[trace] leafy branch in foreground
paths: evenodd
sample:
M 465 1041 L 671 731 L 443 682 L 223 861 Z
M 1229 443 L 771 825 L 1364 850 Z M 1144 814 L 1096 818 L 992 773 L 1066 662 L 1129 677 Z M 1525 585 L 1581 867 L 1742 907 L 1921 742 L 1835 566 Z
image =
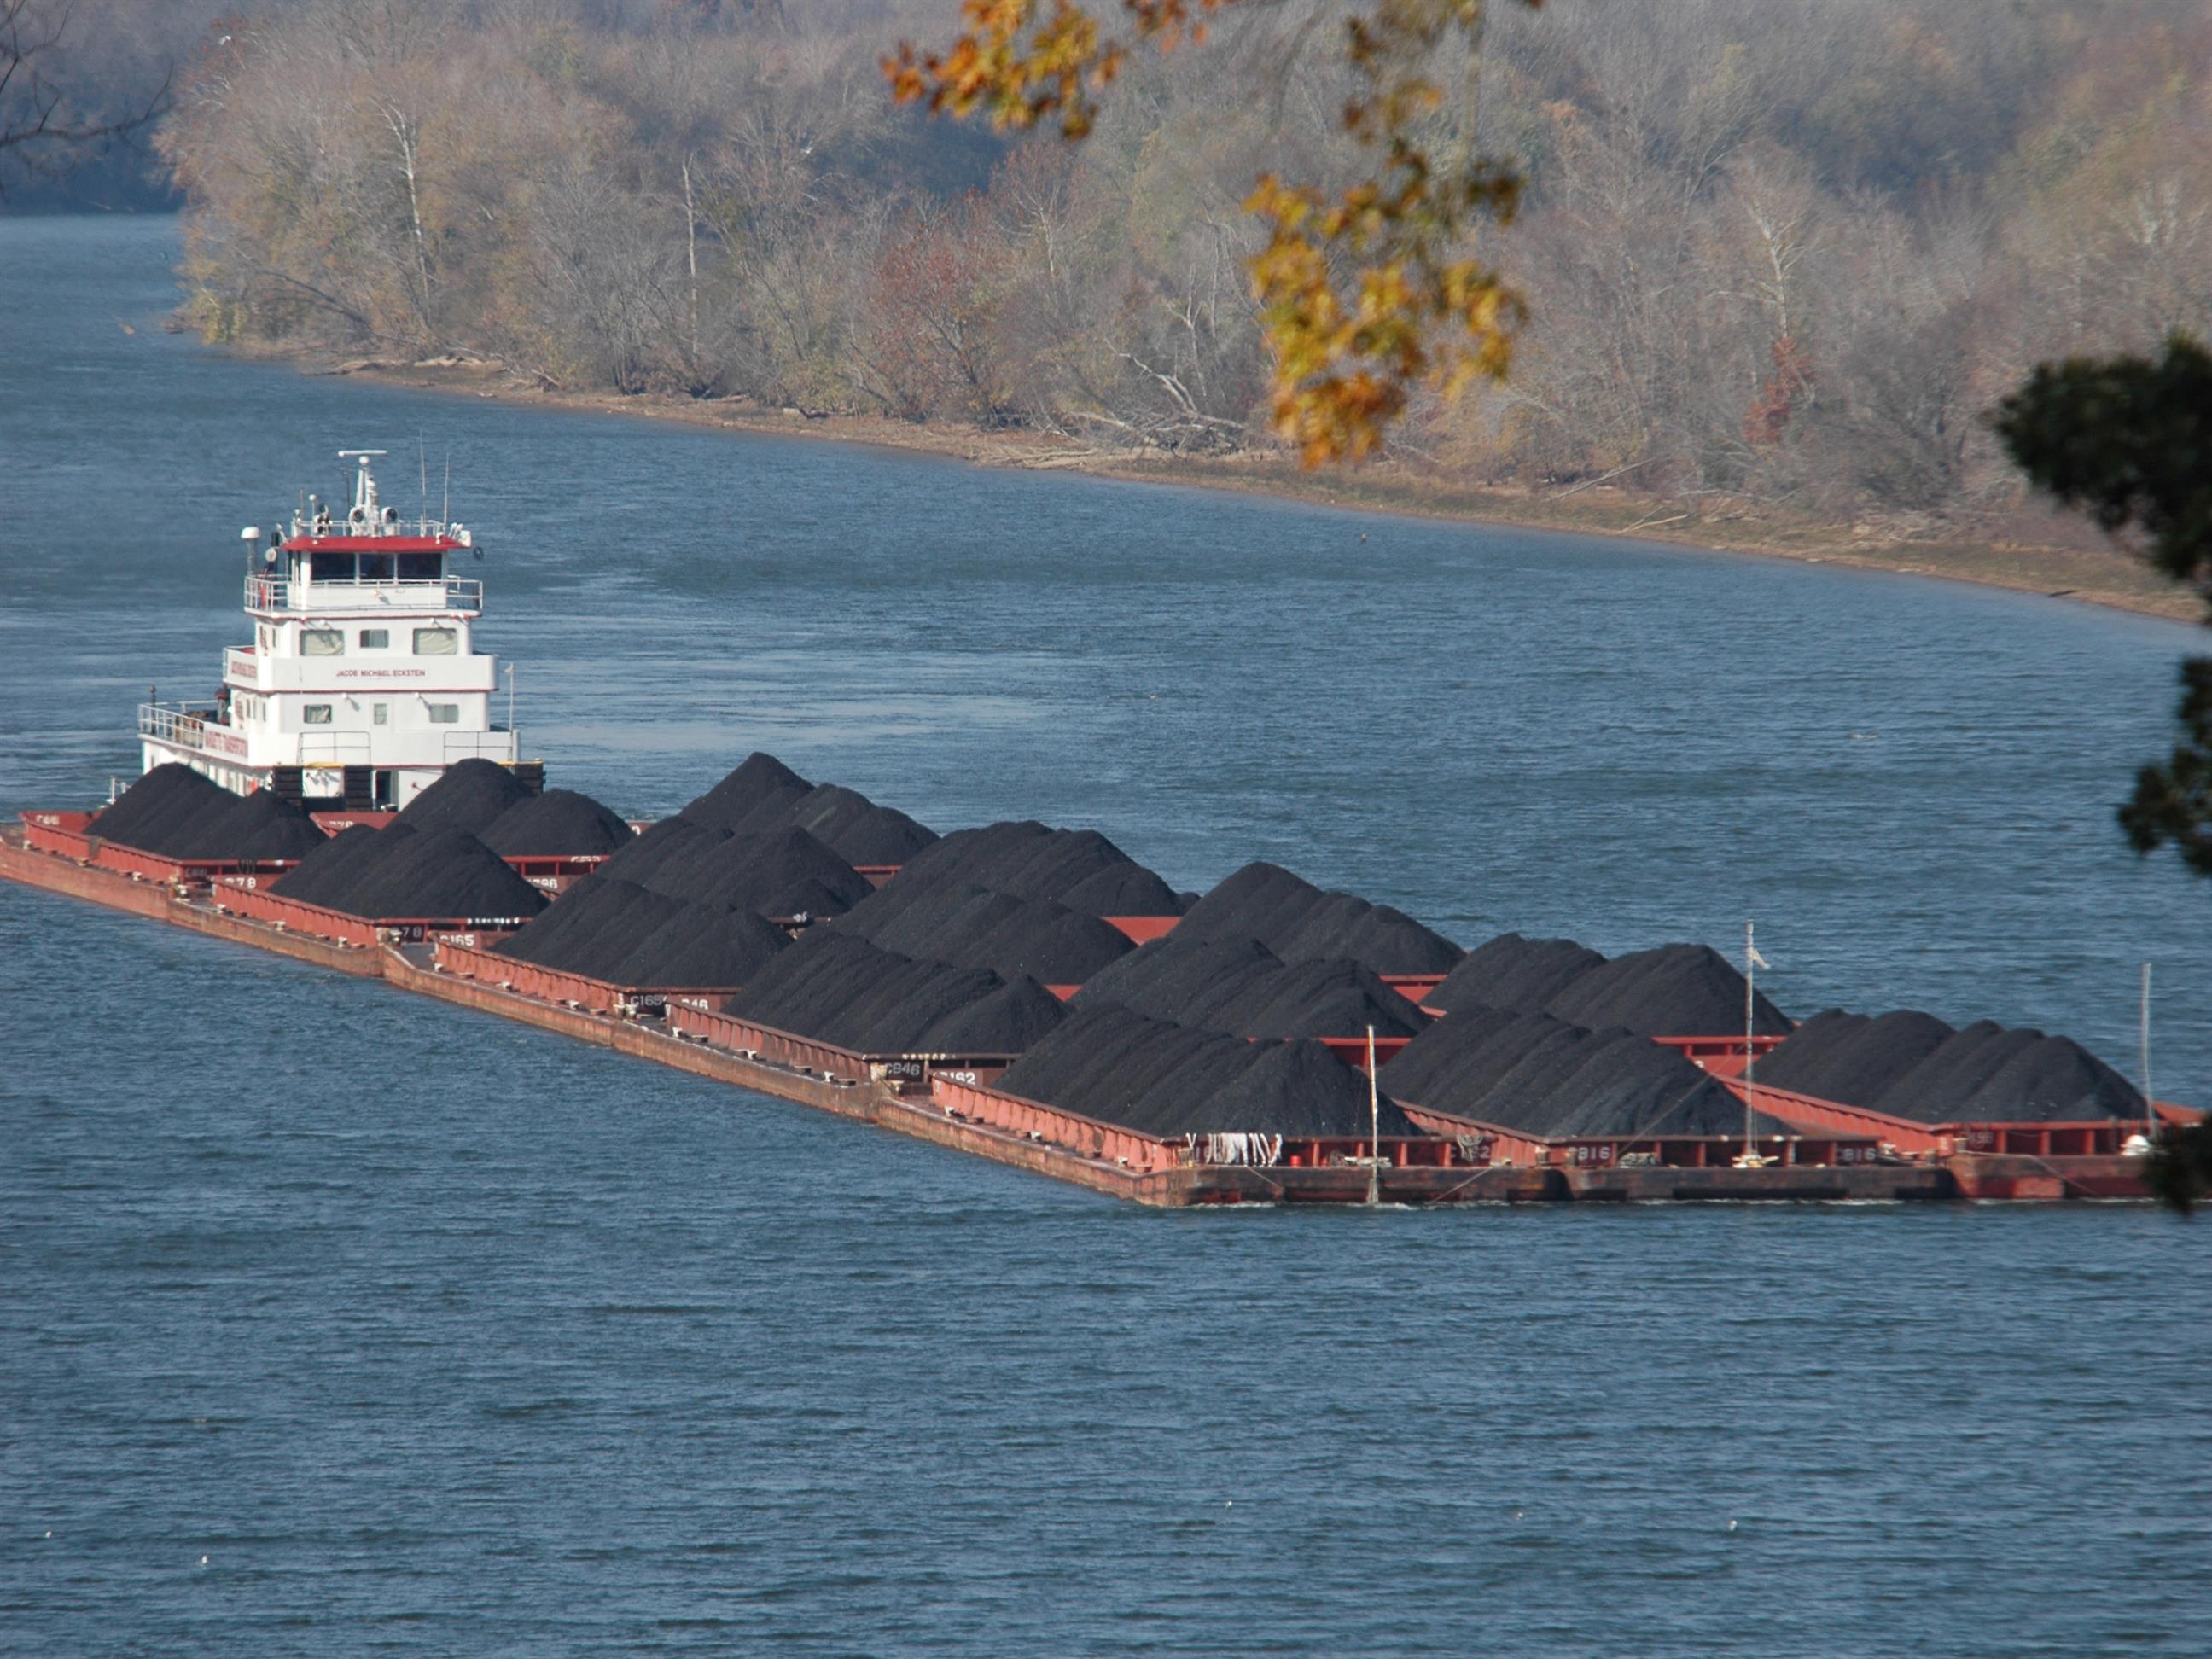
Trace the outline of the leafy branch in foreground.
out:
M 1376 158 L 1373 173 L 1335 194 L 1263 175 L 1244 205 L 1267 225 L 1269 240 L 1249 267 L 1273 362 L 1269 395 L 1273 427 L 1310 466 L 1372 455 L 1420 386 L 1455 398 L 1478 379 L 1503 380 L 1526 308 L 1520 296 L 1467 251 L 1478 220 L 1511 221 L 1522 185 L 1513 167 L 1475 151 L 1474 127 L 1486 0 L 1379 0 L 1347 20 L 1345 55 L 1356 82 L 1342 118 L 1347 133 Z M 896 99 L 960 118 L 982 112 L 1000 129 L 1026 129 L 1056 118 L 1065 137 L 1079 141 L 1093 129 L 1099 96 L 1125 64 L 1130 44 L 1103 33 L 1097 16 L 1073 0 L 963 0 L 965 28 L 945 53 L 922 54 L 908 44 L 883 64 Z M 1239 0 L 1119 0 L 1133 40 L 1167 48 L 1206 39 L 1206 18 Z M 1448 92 L 1428 70 L 1441 59 L 1460 61 L 1459 106 L 1443 119 Z M 1429 141 L 1431 126 L 1451 134 L 1441 156 Z
M 2063 505 L 2085 512 L 2108 533 L 2136 532 L 2147 560 L 2173 580 L 2197 588 L 2212 615 L 2212 355 L 2190 338 L 2176 334 L 2156 361 L 2126 356 L 2043 364 L 1997 410 L 1993 425 L 2021 471 Z M 2193 870 L 2212 876 L 2212 657 L 2197 657 L 2181 665 L 2183 696 L 2176 714 L 2184 735 L 2166 763 L 2142 768 L 2135 795 L 2118 812 L 2122 827 L 2136 849 L 2145 854 L 2170 842 Z
M 2185 1216 L 2192 1214 L 2197 1204 L 2212 1192 L 2212 1127 L 2201 1123 L 2168 1128 L 2160 1138 L 2148 1162 L 2147 1178 L 2154 1196 Z
M 2174 335 L 2156 361 L 2125 356 L 2042 365 L 1996 411 L 1993 425 L 2015 462 L 2030 479 L 2066 506 L 2082 510 L 2109 533 L 2135 532 L 2149 563 L 2205 597 L 2212 622 L 2212 355 L 2185 336 Z M 2181 663 L 2182 696 L 2176 714 L 2183 735 L 2166 763 L 2141 769 L 2134 796 L 2117 811 L 2122 829 L 2140 854 L 2171 842 L 2191 869 L 2212 877 L 2212 656 L 2197 656 Z M 2172 1128 L 2161 1139 L 2149 1171 L 2154 1191 L 2184 1214 L 2212 1189 L 2212 1124 Z

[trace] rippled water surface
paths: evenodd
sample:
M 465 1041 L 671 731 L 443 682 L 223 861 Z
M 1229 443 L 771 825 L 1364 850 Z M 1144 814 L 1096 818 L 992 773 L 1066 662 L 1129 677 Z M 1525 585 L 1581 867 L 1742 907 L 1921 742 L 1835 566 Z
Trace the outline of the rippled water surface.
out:
M 2131 1207 L 1157 1214 L 432 1003 L 9 886 L 0 896 L 0 1650 L 28 1653 L 567 1652 L 2200 1654 L 2212 1648 L 2208 1234 Z M 160 331 L 176 241 L 159 222 L 0 221 L 0 806 L 82 802 L 133 763 L 131 712 L 145 690 L 204 696 L 239 623 L 237 530 L 336 480 L 336 448 L 386 447 L 387 494 L 412 505 L 417 435 L 488 547 L 486 640 L 519 659 L 526 742 L 563 781 L 645 815 L 677 805 L 757 745 L 948 826 L 1013 815 L 1096 826 L 1185 886 L 1258 855 L 1405 907 L 1469 941 L 1505 927 L 1575 934 L 1607 950 L 1759 928 L 1786 1007 L 1917 1006 L 2068 1030 L 2132 1070 L 2136 964 L 2156 960 L 2160 1092 L 2212 1100 L 2212 891 L 2118 844 L 2109 806 L 2164 735 L 2171 671 L 2191 630 L 2049 601 L 1900 578 L 1510 530 L 1460 527 L 424 396 L 226 360 Z

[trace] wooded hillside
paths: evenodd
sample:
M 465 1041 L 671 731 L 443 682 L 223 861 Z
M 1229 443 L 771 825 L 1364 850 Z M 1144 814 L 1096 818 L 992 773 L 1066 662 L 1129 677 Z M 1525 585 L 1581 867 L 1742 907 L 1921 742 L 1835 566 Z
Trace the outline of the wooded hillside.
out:
M 1289 0 L 1226 12 L 1205 46 L 1133 58 L 1084 145 L 1042 133 L 1012 141 L 892 107 L 878 62 L 900 38 L 941 40 L 955 22 L 955 0 L 307 0 L 237 24 L 194 65 L 158 143 L 189 197 L 190 316 L 210 338 L 276 341 L 394 358 L 481 355 L 557 387 L 647 390 L 1069 434 L 1094 443 L 1213 452 L 1264 443 L 1263 362 L 1244 264 L 1262 238 L 1241 204 L 1263 170 L 1326 182 L 1352 164 L 1340 128 L 1342 3 Z M 1397 453 L 1460 479 L 1723 493 L 1858 519 L 1958 518 L 2005 510 L 2019 493 L 1980 416 L 2039 360 L 2078 351 L 2149 348 L 2172 328 L 2212 335 L 2212 12 L 2203 0 L 1553 0 L 1538 13 L 1496 9 L 1484 72 L 1481 137 L 1526 166 L 1526 208 L 1483 246 L 1527 295 L 1533 314 L 1508 385 L 1414 410 Z

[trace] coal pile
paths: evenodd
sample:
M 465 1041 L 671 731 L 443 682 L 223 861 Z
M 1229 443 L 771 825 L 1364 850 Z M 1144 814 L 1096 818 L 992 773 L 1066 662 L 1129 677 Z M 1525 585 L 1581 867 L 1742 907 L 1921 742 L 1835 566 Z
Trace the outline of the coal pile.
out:
M 1679 943 L 1616 957 L 1576 977 L 1547 1005 L 1546 1011 L 1559 1018 L 1591 1029 L 1617 1026 L 1644 1036 L 1711 1036 L 1741 1033 L 1745 1028 L 1745 980 L 1739 970 L 1708 946 Z M 1793 1024 L 1764 994 L 1758 994 L 1753 1006 L 1753 1029 L 1761 1035 L 1785 1035 Z
M 1486 1103 L 1506 1073 L 1538 1048 L 1574 1042 L 1584 1033 L 1547 1016 L 1498 1009 L 1475 1009 L 1446 1016 L 1402 1049 L 1383 1069 L 1395 1096 L 1410 1103 L 1466 1115 L 1482 1115 L 1473 1109 Z
M 778 918 L 841 915 L 873 890 L 866 880 L 818 840 L 801 830 L 787 829 L 758 835 L 735 834 L 668 855 L 646 879 L 645 885 L 690 902 L 738 908 Z
M 89 833 L 107 841 L 179 860 L 230 864 L 297 862 L 325 843 L 327 838 L 304 808 L 265 789 L 240 797 L 181 763 L 168 763 L 146 775 L 113 805 L 94 819 Z
M 687 805 L 678 816 L 708 828 L 731 830 L 773 798 L 795 801 L 812 787 L 806 781 L 772 756 L 757 750 L 707 793 Z
M 1285 964 L 1267 985 L 1264 1000 L 1257 997 L 1232 1011 L 1234 1034 L 1259 1038 L 1322 1037 L 1364 1037 L 1371 1027 L 1376 1036 L 1416 1036 L 1430 1022 L 1413 1003 L 1386 984 L 1363 963 L 1353 960 L 1315 958 Z
M 1683 1057 L 1624 1030 L 1589 1030 L 1547 1015 L 1490 1008 L 1446 1015 L 1382 1068 L 1382 1085 L 1397 1098 L 1429 1109 L 1468 1117 L 1543 1138 L 1585 1137 L 1741 1135 L 1743 1105 L 1735 1095 Z M 1761 1134 L 1802 1133 L 1799 1130 L 1759 1114 L 1753 1127 Z
M 1414 1036 L 1430 1023 L 1413 1004 L 1358 961 L 1325 958 L 1285 964 L 1255 939 L 1245 938 L 1183 939 L 1179 930 L 1127 956 L 1086 984 L 1077 1002 L 1085 1006 L 1114 1001 L 1146 1016 L 1243 1037 L 1271 1039 L 1364 1036 L 1370 1025 L 1380 1037 Z
M 220 833 L 237 798 L 218 787 L 216 792 L 189 811 L 179 815 L 160 834 L 160 846 L 143 850 L 158 851 L 169 857 L 182 859 L 191 856 L 191 849 L 210 836 Z
M 1430 1006 L 1449 1012 L 1483 1007 L 1510 1009 L 1525 1012 L 1543 1012 L 1575 980 L 1605 963 L 1606 958 L 1596 951 L 1569 939 L 1529 939 L 1515 932 L 1495 938 L 1471 951 L 1424 1000 Z
M 593 799 L 574 791 L 555 789 L 517 801 L 479 832 L 479 839 L 503 858 L 603 858 L 622 849 L 635 839 L 627 822 Z
M 601 873 L 578 883 L 536 920 L 494 948 L 500 953 L 555 970 L 580 975 L 629 988 L 733 990 L 750 982 L 791 944 L 787 933 L 756 915 L 690 902 Z
M 1178 931 L 1134 951 L 1086 983 L 1075 1000 L 1083 1008 L 1113 1003 L 1145 1016 L 1237 1036 L 1248 1036 L 1225 1019 L 1225 1012 L 1248 1000 L 1261 1000 L 1283 964 L 1264 945 L 1249 937 L 1186 938 Z
M 819 1024 L 821 1039 L 857 1051 L 890 1054 L 922 1053 L 925 1037 L 932 1029 L 1003 989 L 1004 981 L 988 970 L 960 969 L 933 961 L 908 959 L 883 952 L 888 959 L 848 1003 Z
M 963 947 L 950 959 L 965 965 L 988 966 L 1004 976 L 1026 975 L 1046 984 L 1079 985 L 1135 948 L 1127 937 L 1097 918 L 1046 900 L 1020 901 L 1021 908 L 1000 921 L 970 949 Z
M 366 919 L 503 920 L 532 918 L 546 907 L 547 897 L 471 835 L 455 828 L 417 830 L 400 843 L 397 852 L 378 860 L 369 876 L 351 884 L 336 908 Z
M 272 893 L 370 920 L 490 921 L 531 918 L 546 907 L 545 896 L 472 836 L 456 829 L 421 830 L 397 821 L 380 831 L 358 825 L 328 842 L 271 888 Z
M 798 807 L 811 793 L 811 787 L 773 789 L 763 796 L 750 811 L 738 816 L 718 817 L 708 826 L 724 829 L 734 836 L 750 836 L 765 834 L 790 827 Z
M 301 805 L 264 789 L 248 796 L 236 797 L 212 821 L 197 817 L 192 823 L 189 843 L 177 856 L 196 860 L 250 863 L 296 862 L 327 842 L 327 837 Z
M 655 823 L 621 847 L 598 868 L 597 873 L 642 884 L 649 883 L 665 863 L 728 839 L 728 831 L 700 824 L 678 815 Z
M 598 874 L 635 883 L 689 902 L 780 918 L 840 915 L 874 891 L 866 878 L 815 836 L 793 827 L 762 834 L 739 835 L 679 817 L 656 823 L 599 866 Z
M 270 887 L 271 891 L 285 897 L 337 910 L 347 910 L 353 890 L 380 880 L 384 867 L 400 858 L 416 833 L 414 827 L 396 822 L 381 830 L 356 824 L 337 836 Z
M 1150 1133 L 1171 1133 L 1153 1124 L 1181 1120 L 1231 1082 L 1258 1056 L 1255 1046 L 1219 1035 L 1152 1018 L 1107 1003 L 1073 1012 L 1060 1028 L 1024 1055 L 1000 1079 L 997 1086 L 1006 1092 Z M 1207 1127 L 1221 1132 L 1263 1127 L 1220 1122 Z
M 1045 900 L 1030 900 L 963 884 L 927 884 L 906 907 L 890 913 L 856 911 L 838 926 L 887 950 L 914 957 L 928 957 L 958 966 L 990 969 L 1006 980 L 1025 975 L 1045 984 L 1080 984 L 1135 948 L 1125 936 L 1102 921 Z
M 645 942 L 687 908 L 682 901 L 618 879 L 596 875 L 577 883 L 533 921 L 494 947 L 500 953 L 550 969 L 599 979 L 615 979 L 611 970 L 621 966 Z
M 1322 890 L 1274 865 L 1254 862 L 1224 879 L 1187 912 L 1176 932 L 1197 939 L 1238 936 L 1258 939 L 1283 962 L 1344 957 L 1363 963 L 1377 974 L 1412 975 L 1449 973 L 1466 955 L 1462 949 L 1390 906 L 1376 905 L 1352 895 Z
M 286 898 L 331 908 L 340 908 L 333 902 L 354 882 L 365 875 L 380 858 L 395 850 L 416 832 L 396 823 L 383 831 L 357 823 L 307 854 L 297 867 L 270 885 L 270 890 Z
M 956 1017 L 999 996 L 1008 987 L 994 972 L 902 957 L 835 930 L 817 928 L 777 957 L 728 1006 L 740 1018 L 861 1053 L 896 1054 L 946 1051 L 927 1046 L 933 1032 L 950 1028 Z M 1019 1012 L 1003 1003 L 1000 1009 L 1011 1024 Z M 1011 1052 L 994 1046 L 974 1052 Z
M 119 798 L 91 820 L 87 834 L 145 851 L 156 851 L 148 839 L 159 836 L 191 812 L 205 806 L 214 793 L 228 793 L 194 769 L 181 763 L 171 763 L 152 769 L 134 781 Z
M 817 1024 L 827 1014 L 844 1006 L 865 984 L 888 969 L 887 955 L 863 941 L 830 928 L 807 930 L 730 1005 L 730 1012 L 762 1024 L 801 1035 L 819 1037 Z
M 533 793 L 508 768 L 483 758 L 469 758 L 446 768 L 436 781 L 422 791 L 394 820 L 418 830 L 453 829 L 475 836 Z
M 720 910 L 705 905 L 683 904 L 676 915 L 637 945 L 629 956 L 603 975 L 616 984 L 659 988 L 734 989 L 750 983 L 773 957 L 791 945 L 788 935 L 757 915 L 740 910 Z
M 838 785 L 818 785 L 793 804 L 785 823 L 814 836 L 854 866 L 902 866 L 915 855 L 938 839 L 936 834 L 906 814 L 873 802 L 855 791 Z
M 1009 822 L 948 835 L 918 852 L 893 880 L 866 898 L 839 921 L 840 928 L 896 949 L 991 969 L 1006 977 L 1024 974 L 1050 984 L 1078 984 L 1134 948 L 1124 935 L 1102 921 L 1092 904 L 1111 904 L 1133 897 L 1157 903 L 1157 894 L 1173 896 L 1158 877 L 1135 865 L 1107 839 L 1093 831 L 1052 830 L 1035 822 Z M 1090 896 L 1079 907 L 1061 900 L 1083 891 Z
M 1956 1033 L 1946 1022 L 1918 1011 L 1898 1011 L 1875 1018 L 1830 1009 L 1806 1021 L 1784 1042 L 1758 1061 L 1753 1074 L 1759 1083 L 1830 1101 L 1868 1107 Z
M 167 857 L 184 857 L 183 848 L 202 821 L 214 823 L 238 798 L 197 770 L 180 763 L 167 763 L 144 774 L 106 810 L 94 817 L 88 829 L 88 835 L 129 848 Z
M 643 889 L 600 872 L 574 884 L 535 919 L 492 947 L 494 952 L 546 967 L 557 966 L 559 955 L 580 951 L 591 934 L 618 916 Z
M 1431 1006 L 1461 1014 L 1487 1007 L 1547 1014 L 1588 1030 L 1617 1027 L 1647 1036 L 1719 1036 L 1743 1031 L 1745 981 L 1741 972 L 1709 946 L 1675 944 L 1608 959 L 1572 940 L 1528 939 L 1508 933 L 1473 951 L 1425 1000 Z M 1793 1030 L 1790 1018 L 1761 993 L 1753 1003 L 1753 1028 L 1761 1034 L 1784 1035 Z
M 797 828 L 815 837 L 848 864 L 857 866 L 900 866 L 938 839 L 934 833 L 911 817 L 842 786 L 812 785 L 774 757 L 757 751 L 708 793 L 687 805 L 678 816 L 687 823 L 732 835 L 763 836 Z
M 983 884 L 1024 897 L 1064 902 L 1064 896 L 1079 890 L 1103 873 L 1116 876 L 1141 868 L 1101 832 L 1087 830 L 1051 830 L 1042 837 L 1033 838 L 1021 848 L 1019 855 L 1007 858 Z
M 1883 1094 L 1876 1108 L 1928 1121 L 1965 1121 L 1966 1103 L 1983 1091 L 2009 1063 L 2042 1039 L 2041 1032 L 2008 1029 L 1985 1020 L 1964 1029 L 1945 1041 Z
M 2141 1119 L 2146 1104 L 2136 1087 L 2077 1043 L 2029 1028 L 2006 1028 L 1984 1020 L 1954 1032 L 1868 1104 L 1878 1110 L 1928 1123 L 2062 1121 Z
M 1164 1115 L 1155 1119 L 1155 1133 L 1249 1132 L 1366 1138 L 1374 1133 L 1395 1139 L 1425 1135 L 1388 1098 L 1371 1103 L 1367 1079 L 1316 1042 L 1288 1041 L 1245 1045 L 1257 1055 L 1206 1101 L 1182 1109 L 1181 1121 Z
M 1146 1017 L 1117 1005 L 1104 1003 L 1075 1012 L 1005 1073 L 997 1086 L 1009 1093 L 1156 1136 L 1238 1132 L 1364 1139 L 1370 1130 L 1369 1088 L 1365 1079 L 1315 1042 L 1255 1043 Z M 1420 1134 L 1387 1097 L 1381 1104 L 1380 1133 L 1387 1138 Z
M 946 835 L 916 854 L 876 901 L 884 912 L 900 907 L 929 886 L 959 883 L 1030 899 L 1048 899 L 1097 915 L 1089 900 L 1079 907 L 1067 903 L 1069 896 L 1085 890 L 1098 901 L 1121 902 L 1132 893 L 1154 896 L 1167 891 L 1164 882 L 1156 889 L 1141 880 L 1146 872 L 1106 837 L 1093 830 L 1054 830 L 1035 821 L 1010 821 Z M 1103 872 L 1109 878 L 1086 887 Z
M 682 900 L 645 890 L 627 890 L 617 886 L 595 896 L 592 915 L 585 919 L 595 925 L 580 929 L 558 945 L 540 945 L 546 954 L 540 965 L 611 983 L 624 983 L 621 970 L 641 946 L 668 925 L 682 918 L 687 908 Z
M 1929 1123 L 2082 1121 L 2142 1118 L 2145 1103 L 2135 1086 L 2077 1043 L 2028 1028 L 2008 1029 L 1988 1020 L 1956 1030 L 1933 1015 L 1906 1009 L 1874 1018 L 1832 1009 L 1811 1018 L 1755 1066 L 1758 1083 Z
M 1133 860 L 1100 868 L 1059 896 L 1058 902 L 1069 908 L 1098 917 L 1155 917 L 1183 915 L 1195 900 L 1174 891 L 1160 876 Z
M 2031 1032 L 2036 1040 L 2009 1055 L 1968 1098 L 1962 1117 L 1968 1121 L 2053 1121 L 2142 1119 L 2148 1104 L 2135 1085 L 2073 1040 Z
M 1019 1054 L 1048 1036 L 1068 1017 L 1066 1006 L 1035 979 L 1024 975 L 1010 979 L 1000 989 L 957 1011 L 928 1028 L 918 1040 L 915 1052 L 950 1055 Z

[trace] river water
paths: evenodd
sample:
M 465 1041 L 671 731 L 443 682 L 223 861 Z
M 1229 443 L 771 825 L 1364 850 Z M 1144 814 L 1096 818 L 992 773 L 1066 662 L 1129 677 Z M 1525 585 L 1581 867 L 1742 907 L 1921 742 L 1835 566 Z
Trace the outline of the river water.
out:
M 751 1651 L 921 1653 L 2201 1654 L 2209 1650 L 2211 1239 L 2140 1207 L 1158 1214 L 297 964 L 0 885 L 0 1649 L 27 1653 Z M 2212 1101 L 2212 889 L 2124 850 L 2110 815 L 2136 764 L 2160 750 L 2185 627 L 1968 586 L 1563 535 L 1458 526 L 407 392 L 231 361 L 161 331 L 179 244 L 165 222 L 0 219 L 0 806 L 83 804 L 133 765 L 132 709 L 144 694 L 204 696 L 240 628 L 236 531 L 337 480 L 338 447 L 384 447 L 387 497 L 444 490 L 487 545 L 485 641 L 517 659 L 524 742 L 562 782 L 646 816 L 677 806 L 757 746 L 948 827 L 1015 815 L 1097 827 L 1181 885 L 1204 886 L 1255 856 L 1403 907 L 1470 943 L 1510 927 L 1619 950 L 1682 938 L 1729 946 L 1753 915 L 1785 1008 L 1917 1006 L 2068 1031 L 2132 1072 L 2137 963 L 2155 961 L 2159 1092 Z

